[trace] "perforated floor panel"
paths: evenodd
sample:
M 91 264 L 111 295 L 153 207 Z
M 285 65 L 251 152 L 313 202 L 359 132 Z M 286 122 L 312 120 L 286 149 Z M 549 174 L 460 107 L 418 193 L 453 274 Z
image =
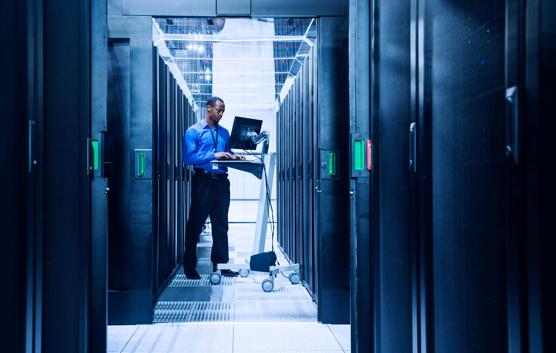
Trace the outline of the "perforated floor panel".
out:
M 233 303 L 217 302 L 199 302 L 193 301 L 189 302 L 179 301 L 169 301 L 165 302 L 158 302 L 155 308 L 154 322 L 182 322 L 205 321 L 230 321 L 232 318 L 232 313 Z
M 267 292 L 262 291 L 261 282 L 269 275 L 264 273 L 251 273 L 247 278 L 235 277 L 223 277 L 219 285 L 212 285 L 208 279 L 213 268 L 210 259 L 211 234 L 204 234 L 201 238 L 198 248 L 198 262 L 197 269 L 202 278 L 198 280 L 187 279 L 183 273 L 183 269 L 179 270 L 159 297 L 154 309 L 154 323 L 216 321 L 292 321 L 317 322 L 317 310 L 316 305 L 307 291 L 301 284 L 292 285 L 287 278 L 279 275 L 275 278 L 273 291 Z M 231 224 L 229 234 L 231 263 L 244 263 L 251 254 L 252 241 L 255 225 Z M 280 263 L 287 263 L 282 253 L 278 255 Z

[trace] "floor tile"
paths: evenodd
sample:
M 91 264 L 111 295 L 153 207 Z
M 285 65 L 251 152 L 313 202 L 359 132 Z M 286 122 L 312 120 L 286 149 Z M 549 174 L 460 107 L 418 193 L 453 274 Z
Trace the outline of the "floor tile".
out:
M 350 351 L 351 349 L 351 326 L 349 325 L 332 325 L 330 324 L 328 325 L 333 334 L 338 341 L 344 351 Z
M 142 325 L 125 348 L 124 353 L 175 353 L 182 352 L 195 353 L 232 352 L 233 326 L 231 323 L 187 323 L 185 324 L 166 324 Z
M 139 326 L 137 325 L 109 325 L 107 328 L 107 348 L 108 352 L 121 352 L 132 337 L 134 333 L 138 330 Z
M 234 328 L 234 351 L 262 352 L 293 351 L 343 351 L 329 328 L 325 325 L 317 323 L 258 323 L 235 323 Z
M 259 300 L 250 302 L 248 301 L 235 303 L 234 320 L 238 322 L 275 321 L 304 322 L 317 322 L 317 311 L 315 306 L 312 302 L 304 301 L 284 301 L 276 302 Z

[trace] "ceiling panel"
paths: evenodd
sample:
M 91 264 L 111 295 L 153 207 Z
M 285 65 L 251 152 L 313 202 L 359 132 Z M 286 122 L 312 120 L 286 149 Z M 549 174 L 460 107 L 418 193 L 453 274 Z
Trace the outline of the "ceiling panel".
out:
M 168 49 L 169 57 L 165 57 L 166 62 L 175 64 L 182 75 L 186 85 L 198 107 L 202 110 L 206 101 L 212 94 L 213 64 L 213 43 L 228 42 L 237 45 L 238 51 L 246 43 L 260 42 L 265 45 L 269 42 L 273 43 L 275 90 L 275 99 L 278 99 L 288 77 L 295 77 L 312 46 L 316 44 L 316 21 L 312 18 L 250 19 L 253 21 L 272 22 L 274 26 L 274 36 L 263 35 L 262 33 L 250 32 L 241 36 L 228 33 L 220 34 L 226 25 L 226 18 L 154 18 L 153 40 L 158 47 L 163 46 Z M 251 62 L 253 67 L 260 67 L 254 64 L 259 60 L 268 60 L 268 58 L 253 57 L 241 58 L 237 65 L 249 65 Z M 256 68 L 251 71 L 242 69 L 241 74 L 246 80 L 251 75 L 260 75 Z M 218 72 L 217 75 L 223 75 L 232 79 L 241 79 L 236 72 Z M 239 59 L 228 59 L 231 61 Z

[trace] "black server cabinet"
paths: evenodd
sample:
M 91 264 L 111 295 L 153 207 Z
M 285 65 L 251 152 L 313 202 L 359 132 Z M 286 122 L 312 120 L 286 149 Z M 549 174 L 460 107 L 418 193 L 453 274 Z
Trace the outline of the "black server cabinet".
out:
M 166 130 L 164 134 L 166 141 L 166 152 L 165 150 L 167 174 L 166 185 L 167 183 L 166 196 L 167 211 L 166 220 L 166 234 L 168 245 L 165 256 L 168 258 L 168 263 L 169 267 L 165 269 L 168 273 L 170 271 L 175 260 L 173 255 L 175 243 L 175 198 L 176 194 L 175 189 L 175 172 L 174 165 L 175 161 L 173 153 L 175 141 L 173 137 L 175 125 L 175 108 L 176 86 L 175 80 L 171 74 L 169 74 L 168 87 L 168 97 L 167 95 L 168 108 L 166 116 Z
M 535 194 L 542 141 L 551 140 L 540 131 L 552 131 L 541 117 L 554 110 L 552 105 L 542 105 L 542 92 L 551 92 L 553 85 L 547 85 L 554 72 L 554 26 L 547 13 L 554 14 L 554 7 L 542 1 L 516 1 L 458 2 L 439 0 L 415 0 L 407 4 L 376 1 L 369 3 L 350 1 L 351 49 L 351 84 L 352 132 L 369 135 L 372 142 L 372 169 L 368 175 L 352 174 L 352 246 L 353 252 L 352 291 L 352 350 L 360 352 L 376 351 L 453 352 L 540 352 L 550 342 L 543 337 L 541 296 L 543 257 L 540 248 L 543 237 L 536 220 L 542 213 L 541 203 Z
M 110 323 L 116 324 L 150 322 L 152 318 L 152 303 L 163 289 L 173 272 L 177 270 L 182 260 L 185 229 L 186 205 L 188 185 L 184 185 L 182 155 L 182 138 L 185 126 L 194 115 L 181 88 L 156 49 L 149 42 L 150 66 L 146 61 L 146 55 L 134 58 L 134 51 L 146 52 L 146 47 L 132 46 L 130 39 L 112 39 L 109 48 L 109 61 L 108 130 L 106 147 L 109 176 L 109 285 Z M 137 82 L 138 72 L 143 73 L 148 67 L 151 71 L 153 81 L 149 88 L 152 105 L 146 104 L 144 98 L 147 92 L 143 83 Z M 152 139 L 152 150 L 147 144 Z
M 318 319 L 327 323 L 349 323 L 349 238 L 346 233 L 349 220 L 349 195 L 347 166 L 349 133 L 347 87 L 347 68 L 344 64 L 347 59 L 346 33 L 342 19 L 323 18 L 318 21 L 320 34 L 319 41 L 311 50 L 278 112 L 278 128 L 279 140 L 278 153 L 280 242 L 285 254 L 293 261 L 301 264 L 304 281 L 318 305 Z M 317 60 L 325 64 L 317 74 Z M 318 101 L 327 102 L 319 105 Z
M 292 249 L 294 233 L 294 229 L 296 220 L 295 215 L 294 195 L 293 191 L 294 187 L 294 169 L 293 160 L 294 156 L 293 141 L 294 129 L 293 114 L 295 110 L 295 101 L 292 95 L 287 106 L 288 110 L 287 121 L 287 138 L 286 157 L 287 179 L 288 182 L 287 187 L 287 210 L 288 214 L 287 221 L 286 252 L 289 255 L 293 257 L 293 249 Z
M 42 290 L 36 290 L 42 286 L 41 272 L 37 271 L 42 265 L 41 224 L 42 203 L 38 202 L 42 192 L 42 166 L 31 167 L 43 149 L 39 139 L 42 135 L 44 123 L 42 109 L 37 102 L 42 96 L 42 71 L 40 66 L 33 72 L 27 72 L 27 62 L 34 62 L 36 57 L 42 58 L 37 41 L 33 34 L 37 31 L 32 24 L 42 25 L 42 14 L 26 9 L 26 1 L 3 1 L 0 8 L 6 17 L 0 27 L 3 31 L 14 31 L 14 35 L 6 39 L 4 45 L 20 55 L 4 55 L 0 60 L 0 74 L 3 78 L 3 84 L 0 90 L 0 161 L 5 168 L 2 178 L 3 189 L 0 201 L 0 231 L 2 235 L 2 247 L 0 251 L 1 276 L 8 284 L 2 292 L 1 304 L 4 320 L 11 323 L 4 328 L 2 335 L 4 351 L 21 352 L 33 347 L 35 340 L 40 342 L 40 322 L 34 323 L 34 316 L 42 311 L 42 307 L 36 308 L 37 299 L 42 298 Z M 60 170 L 61 174 L 68 170 Z
M 108 132 L 106 136 L 106 161 L 110 163 L 108 211 L 109 260 L 108 273 L 108 320 L 110 324 L 144 323 L 152 323 L 152 314 L 154 257 L 153 246 L 154 233 L 153 224 L 153 129 L 153 67 L 157 63 L 153 61 L 152 34 L 152 22 L 150 18 L 109 16 L 108 23 L 110 45 L 108 67 L 110 74 L 108 78 Z
M 157 59 L 157 75 L 154 81 L 157 86 L 157 91 L 156 102 L 157 102 L 154 126 L 154 134 L 155 148 L 154 155 L 156 159 L 155 199 L 154 209 L 155 237 L 154 244 L 157 268 L 154 272 L 156 279 L 154 282 L 156 287 L 162 286 L 165 280 L 166 269 L 169 268 L 168 259 L 164 253 L 168 243 L 166 237 L 166 219 L 167 209 L 165 200 L 166 190 L 167 169 L 165 165 L 166 161 L 165 155 L 162 151 L 166 151 L 166 140 L 162 134 L 166 129 L 166 118 L 165 120 L 167 106 L 166 101 L 168 73 L 165 65 L 163 59 L 158 57 L 158 51 L 155 49 L 155 55 Z M 157 292 L 153 287 L 153 295 Z
M 183 257 L 186 221 L 190 203 L 189 198 L 190 184 L 189 171 L 185 167 L 183 161 L 183 136 L 187 128 L 195 122 L 195 115 L 184 93 L 162 58 L 157 55 L 158 61 L 155 80 L 157 84 L 157 95 L 156 99 L 158 107 L 153 118 L 153 131 L 156 143 L 154 152 L 156 169 L 155 187 L 154 226 L 156 231 L 154 245 L 157 258 L 155 263 L 156 269 L 156 284 L 152 291 L 156 297 L 163 289 L 171 275 L 180 266 Z
M 366 152 L 371 154 L 366 160 L 366 172 L 361 175 L 359 189 L 356 193 L 362 213 L 368 215 L 370 223 L 367 228 L 358 229 L 357 236 L 366 247 L 362 249 L 367 253 L 366 267 L 370 273 L 360 272 L 367 290 L 375 298 L 374 315 L 360 316 L 362 322 L 375 321 L 370 325 L 377 328 L 377 336 L 374 343 L 364 331 L 359 333 L 366 341 L 364 346 L 359 347 L 363 351 L 374 344 L 377 350 L 383 352 L 412 352 L 414 335 L 412 322 L 417 319 L 413 310 L 417 278 L 411 269 L 416 259 L 413 253 L 415 247 L 413 229 L 415 210 L 410 208 L 411 177 L 408 164 L 409 152 L 408 130 L 411 114 L 411 25 L 410 18 L 411 8 L 409 2 L 399 2 L 379 1 L 374 9 L 374 20 L 370 23 L 374 40 L 372 52 L 370 91 L 366 100 L 352 101 L 352 104 L 368 106 L 370 115 L 364 113 L 357 125 L 362 128 L 358 132 L 369 131 L 369 135 L 362 133 L 363 137 L 368 137 L 369 148 Z M 374 280 L 369 279 L 373 275 L 377 275 Z M 365 193 L 366 186 L 371 186 Z
M 313 103 L 311 93 L 312 89 L 311 74 L 312 56 L 310 55 L 301 72 L 301 77 L 303 81 L 303 95 L 301 99 L 303 105 L 301 123 L 302 124 L 301 131 L 302 140 L 300 153 L 301 159 L 300 181 L 302 197 L 301 209 L 302 215 L 302 244 L 303 248 L 300 257 L 300 263 L 302 267 L 302 275 L 309 287 L 314 287 L 314 276 L 312 272 L 314 268 L 313 261 L 313 242 L 312 220 L 313 216 L 312 207 L 313 188 L 311 172 L 311 164 L 313 160 L 312 152 L 313 146 L 311 136 L 312 116 L 313 110 L 311 109 Z
M 301 186 L 302 188 L 301 161 L 301 150 L 302 142 L 301 138 L 302 134 L 302 115 L 303 103 L 301 99 L 301 92 L 304 87 L 304 83 L 302 79 L 302 75 L 298 75 L 298 79 L 299 85 L 296 85 L 294 89 L 294 95 L 295 99 L 298 103 L 293 117 L 294 123 L 293 131 L 294 133 L 294 148 L 293 161 L 294 169 L 293 181 L 295 200 L 294 211 L 298 218 L 294 225 L 295 227 L 294 235 L 295 233 L 293 249 L 294 249 L 293 256 L 296 262 L 300 263 L 303 243 L 303 237 L 302 228 L 304 220 L 304 213 L 300 206 L 302 199 Z
M 123 40 L 110 40 L 108 46 L 108 119 L 107 126 L 109 133 L 106 139 L 106 157 L 108 165 L 108 186 L 110 190 L 108 202 L 109 222 L 109 239 L 108 243 L 109 265 L 108 280 L 109 302 L 112 307 L 129 296 L 133 287 L 132 268 L 135 262 L 131 247 L 129 246 L 131 233 L 128 227 L 129 223 L 129 179 L 132 174 L 129 154 L 130 118 L 130 48 L 129 41 Z M 119 318 L 126 313 L 122 313 L 119 305 L 116 309 L 112 309 L 110 319 Z
M 417 39 L 417 105 L 416 118 L 417 160 L 415 174 L 418 180 L 415 192 L 421 213 L 419 236 L 421 240 L 420 256 L 423 260 L 420 264 L 422 313 L 426 315 L 426 322 L 421 322 L 421 347 L 426 350 L 461 352 L 508 352 L 508 317 L 506 255 L 509 227 L 519 227 L 520 219 L 508 219 L 507 206 L 511 192 L 508 188 L 510 177 L 505 151 L 505 59 L 506 2 L 502 0 L 453 3 L 441 0 L 432 0 L 417 8 L 417 15 L 425 26 L 416 30 L 423 36 Z
M 349 137 L 348 52 L 348 22 L 346 18 L 321 18 L 318 23 L 319 42 L 317 46 L 318 58 L 318 73 L 316 78 L 318 103 L 317 116 L 317 133 L 315 143 L 319 149 L 317 156 L 318 174 L 315 168 L 315 179 L 318 175 L 318 188 L 315 221 L 318 225 L 316 242 L 318 289 L 318 311 L 319 321 L 331 323 L 348 323 L 350 319 L 349 310 L 349 300 L 350 288 L 348 271 L 349 267 L 349 202 L 350 198 L 348 169 Z

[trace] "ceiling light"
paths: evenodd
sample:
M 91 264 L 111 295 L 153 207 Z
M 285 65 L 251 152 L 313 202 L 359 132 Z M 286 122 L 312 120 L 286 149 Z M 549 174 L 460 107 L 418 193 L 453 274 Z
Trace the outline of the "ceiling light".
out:
M 211 80 L 211 75 L 207 74 L 206 73 L 205 78 L 208 82 L 209 81 Z

